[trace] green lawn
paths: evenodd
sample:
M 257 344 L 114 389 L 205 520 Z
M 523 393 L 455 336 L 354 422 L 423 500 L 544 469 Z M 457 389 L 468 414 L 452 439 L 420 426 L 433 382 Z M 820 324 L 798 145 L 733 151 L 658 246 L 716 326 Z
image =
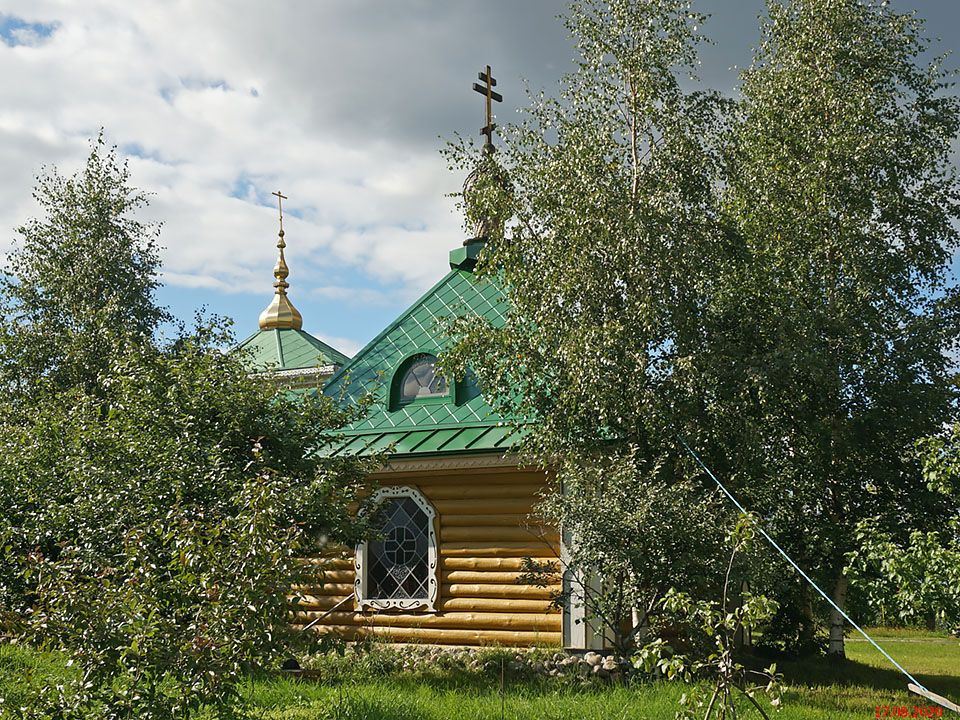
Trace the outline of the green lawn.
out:
M 244 692 L 263 717 L 272 720 L 311 720 L 325 718 L 377 720 L 483 720 L 501 718 L 501 698 L 495 677 L 440 673 L 360 679 L 334 684 L 285 677 L 251 680 Z M 783 720 L 806 719 L 861 720 L 874 717 L 876 705 L 929 705 L 927 701 L 908 694 L 903 679 L 871 645 L 852 639 L 848 646 L 849 661 L 839 664 L 820 659 L 777 663 L 789 685 L 782 710 L 774 715 Z M 670 720 L 677 707 L 677 700 L 686 688 L 679 684 L 655 683 L 631 689 L 617 688 L 587 689 L 564 686 L 546 678 L 543 682 L 507 683 L 502 712 L 505 718 L 535 718 L 547 720 L 633 719 Z M 930 689 L 951 698 L 960 699 L 960 642 L 939 634 L 876 630 L 877 640 L 903 665 Z M 0 647 L 0 695 L 13 704 L 26 696 L 27 686 L 48 682 L 66 672 L 57 658 L 14 647 Z
M 253 682 L 247 692 L 268 719 L 285 720 L 321 718 L 369 718 L 373 720 L 444 719 L 469 720 L 492 719 L 501 717 L 501 701 L 496 680 L 452 678 L 443 674 L 432 677 L 404 677 L 350 682 L 334 687 L 319 682 L 284 679 Z M 876 705 L 912 706 L 930 704 L 906 692 L 906 682 L 870 644 L 852 639 L 848 646 L 849 661 L 839 664 L 822 659 L 778 663 L 789 685 L 782 710 L 774 715 L 783 720 L 806 719 L 861 719 L 874 717 Z M 503 703 L 504 717 L 552 720 L 605 718 L 615 720 L 670 719 L 677 708 L 677 700 L 686 688 L 679 684 L 657 683 L 632 689 L 606 688 L 600 690 L 564 689 L 550 683 L 509 685 Z M 894 657 L 928 687 L 950 698 L 960 698 L 960 643 L 954 638 L 911 630 L 878 629 L 871 632 Z

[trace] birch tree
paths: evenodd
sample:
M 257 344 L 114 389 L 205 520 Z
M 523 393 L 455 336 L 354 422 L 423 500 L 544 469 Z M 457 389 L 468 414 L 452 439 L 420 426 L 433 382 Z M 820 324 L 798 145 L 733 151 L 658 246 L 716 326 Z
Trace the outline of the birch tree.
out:
M 956 288 L 948 269 L 952 250 L 957 246 L 960 188 L 950 153 L 960 125 L 960 106 L 940 57 L 930 60 L 922 20 L 871 0 L 794 0 L 788 3 L 771 1 L 752 67 L 743 76 L 741 118 L 733 140 L 724 209 L 742 242 L 753 289 L 741 301 L 752 371 L 741 379 L 753 394 L 763 442 L 756 447 L 765 456 L 767 512 L 803 562 L 828 584 L 834 600 L 843 608 L 847 592 L 846 555 L 855 549 L 857 522 L 871 517 L 900 536 L 924 525 L 939 501 L 926 487 L 912 448 L 917 439 L 936 432 L 951 417 L 955 394 L 949 358 L 957 343 Z M 831 610 L 829 653 L 843 655 L 843 618 Z
M 519 124 L 502 129 L 503 147 L 476 160 L 465 147 L 453 150 L 454 160 L 493 181 L 473 183 L 466 204 L 468 227 L 483 226 L 490 230 L 477 273 L 495 277 L 507 291 L 511 312 L 502 327 L 471 320 L 454 325 L 455 346 L 443 359 L 449 369 L 474 369 L 490 401 L 503 415 L 520 419 L 529 432 L 522 448 L 528 460 L 549 468 L 557 486 L 540 510 L 574 537 L 567 573 L 597 578 L 588 611 L 609 629 L 621 650 L 648 624 L 669 588 L 677 586 L 702 598 L 722 584 L 724 507 L 678 454 L 675 433 L 692 428 L 691 418 L 703 416 L 703 404 L 690 401 L 691 355 L 701 353 L 714 264 L 722 266 L 729 240 L 719 227 L 715 203 L 724 102 L 714 94 L 686 90 L 680 82 L 695 71 L 703 17 L 684 0 L 587 0 L 575 3 L 565 21 L 580 54 L 577 70 L 563 80 L 558 97 L 535 94 Z M 620 626 L 624 617 L 634 620 L 625 632 Z M 510 217 L 509 224 L 482 221 Z
M 566 18 L 582 59 L 556 98 L 536 94 L 520 124 L 504 129 L 495 182 L 466 202 L 471 225 L 484 218 L 512 218 L 508 224 L 494 223 L 477 271 L 496 277 L 507 290 L 511 312 L 501 327 L 464 322 L 451 328 L 457 343 L 443 361 L 455 371 L 473 367 L 491 403 L 528 430 L 523 449 L 530 460 L 551 469 L 558 490 L 544 504 L 549 516 L 582 538 L 582 568 L 613 567 L 630 588 L 626 603 L 646 607 L 675 579 L 709 593 L 716 539 L 701 528 L 722 525 L 722 513 L 710 511 L 711 486 L 679 451 L 675 436 L 683 434 L 742 501 L 759 514 L 789 553 L 845 606 L 848 555 L 857 549 L 857 523 L 870 518 L 903 535 L 943 508 L 943 500 L 925 486 L 912 446 L 951 419 L 956 398 L 949 361 L 957 339 L 956 287 L 949 273 L 960 200 L 950 149 L 960 125 L 960 107 L 939 59 L 930 60 L 921 20 L 870 0 L 771 0 L 757 55 L 734 102 L 688 88 L 704 18 L 681 0 L 643 2 L 584 0 Z M 657 559 L 654 548 L 679 548 L 667 527 L 693 527 L 702 544 Z M 831 652 L 843 654 L 843 618 L 835 611 L 830 619 Z M 687 498 L 668 505 L 627 501 L 668 492 Z M 803 587 L 806 632 L 814 628 L 812 592 Z M 790 573 L 774 559 L 759 582 Z M 470 154 L 462 150 L 453 157 L 469 165 Z
M 169 313 L 155 301 L 160 261 L 159 224 L 142 221 L 136 214 L 147 205 L 148 194 L 131 186 L 129 168 L 106 143 L 102 132 L 91 144 L 91 151 L 81 171 L 65 177 L 56 167 L 45 168 L 38 177 L 33 194 L 42 213 L 18 227 L 13 249 L 6 259 L 0 281 L 0 382 L 5 392 L 21 395 L 28 402 L 44 389 L 57 390 L 73 387 L 94 388 L 97 375 L 108 368 L 114 355 L 127 345 L 150 342 L 160 325 L 171 320 Z
M 65 683 L 43 687 L 17 717 L 163 720 L 198 716 L 236 717 L 243 700 L 239 690 L 249 670 L 274 664 L 307 635 L 292 632 L 289 623 L 295 587 L 324 579 L 299 559 L 322 552 L 328 538 L 350 543 L 362 539 L 365 522 L 353 512 L 369 498 L 369 473 L 376 465 L 361 459 L 324 459 L 322 449 L 342 426 L 363 415 L 364 403 L 343 410 L 319 393 L 285 394 L 253 377 L 239 356 L 221 351 L 235 342 L 221 321 L 200 322 L 163 343 L 158 326 L 169 315 L 153 301 L 159 270 L 155 228 L 136 218 L 146 196 L 130 186 L 130 174 L 101 140 L 95 141 L 83 171 L 65 178 L 52 168 L 40 177 L 35 193 L 42 215 L 25 224 L 0 286 L 0 303 L 8 312 L 0 326 L 0 618 L 3 631 L 66 653 L 80 670 Z

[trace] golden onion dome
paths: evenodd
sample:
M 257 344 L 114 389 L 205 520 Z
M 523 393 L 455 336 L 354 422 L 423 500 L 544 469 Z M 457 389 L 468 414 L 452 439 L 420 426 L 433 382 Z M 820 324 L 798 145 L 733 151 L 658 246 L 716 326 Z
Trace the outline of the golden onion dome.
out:
M 298 330 L 302 329 L 302 315 L 292 304 L 287 296 L 289 269 L 285 259 L 284 251 L 286 244 L 284 239 L 285 235 L 282 222 L 282 201 L 283 197 L 278 190 L 275 194 L 280 202 L 280 226 L 277 245 L 279 256 L 273 272 L 276 281 L 274 282 L 275 294 L 270 304 L 259 316 L 259 326 L 261 330 L 290 328 Z

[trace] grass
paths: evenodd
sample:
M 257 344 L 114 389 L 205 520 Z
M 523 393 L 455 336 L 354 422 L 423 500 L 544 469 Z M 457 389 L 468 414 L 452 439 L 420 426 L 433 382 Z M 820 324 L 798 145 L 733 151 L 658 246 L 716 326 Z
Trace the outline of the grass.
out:
M 0 644 L 0 710 L 0 717 L 5 718 L 4 709 L 13 709 L 27 705 L 31 696 L 45 686 L 55 684 L 69 675 L 70 671 L 65 666 L 64 658 L 56 653 L 44 653 L 18 646 Z
M 785 706 L 802 706 L 803 712 L 795 716 L 805 718 L 834 717 L 839 718 L 874 717 L 875 706 L 929 706 L 931 702 L 906 691 L 907 680 L 868 642 L 851 638 L 847 645 L 847 662 L 835 663 L 824 658 L 778 663 L 791 687 L 784 699 Z M 886 628 L 867 630 L 886 651 L 923 684 L 939 694 L 955 700 L 960 699 L 960 642 L 944 634 L 927 633 L 912 629 L 896 630 Z
M 441 673 L 436 675 L 400 676 L 366 680 L 356 679 L 335 686 L 289 678 L 252 681 L 245 692 L 264 717 L 276 720 L 303 720 L 319 718 L 390 720 L 425 719 L 488 720 L 502 717 L 498 681 L 487 677 L 460 678 Z M 783 708 L 773 716 L 782 720 L 850 720 L 874 717 L 877 705 L 926 706 L 929 702 L 906 692 L 906 681 L 868 642 L 851 639 L 848 645 L 848 660 L 840 663 L 821 658 L 781 661 L 777 664 L 788 684 Z M 679 697 L 689 689 L 679 684 L 660 682 L 627 689 L 616 687 L 593 689 L 559 686 L 553 682 L 528 682 L 507 685 L 502 707 L 504 718 L 539 718 L 544 720 L 589 719 L 631 720 L 672 718 L 677 709 Z M 960 698 L 960 643 L 946 635 L 886 628 L 870 631 L 892 656 L 928 687 L 948 697 Z
M 338 687 L 286 678 L 252 682 L 245 692 L 268 719 L 293 720 L 320 718 L 368 718 L 375 720 L 437 719 L 482 720 L 501 717 L 501 701 L 497 682 L 475 678 L 469 684 L 446 675 L 422 676 L 347 682 Z M 838 663 L 821 657 L 777 662 L 788 684 L 783 707 L 775 716 L 783 720 L 850 720 L 874 717 L 876 705 L 925 706 L 930 702 L 906 692 L 906 681 L 871 644 L 851 638 L 847 646 L 848 661 Z M 672 719 L 686 686 L 669 683 L 654 683 L 635 688 L 586 689 L 527 682 L 516 686 L 507 685 L 503 702 L 504 718 L 539 718 L 553 720 L 601 718 L 615 720 Z M 869 631 L 896 660 L 928 687 L 945 696 L 960 700 L 960 643 L 946 635 L 907 629 L 882 628 Z
M 358 674 L 335 684 L 285 677 L 250 679 L 243 690 L 258 716 L 268 720 L 494 720 L 502 717 L 550 720 L 661 720 L 673 718 L 680 695 L 690 689 L 677 683 L 656 682 L 632 688 L 611 687 L 584 688 L 547 679 L 507 682 L 505 694 L 501 700 L 498 678 L 487 675 L 465 675 L 438 670 L 432 673 L 402 674 L 368 678 Z M 789 685 L 782 710 L 772 716 L 783 720 L 861 720 L 874 717 L 877 705 L 926 706 L 930 702 L 906 693 L 906 681 L 869 643 L 852 640 L 847 645 L 848 661 L 837 663 L 821 657 L 777 662 Z M 954 699 L 960 699 L 960 642 L 947 636 L 908 630 L 879 629 L 872 633 L 892 656 L 932 690 Z M 0 646 L 0 697 L 7 697 L 7 703 L 24 701 L 32 688 L 63 676 L 67 672 L 58 657 L 17 647 Z
M 501 717 L 501 699 L 496 688 L 457 690 L 410 680 L 393 679 L 376 682 L 352 684 L 339 688 L 286 681 L 254 685 L 250 692 L 255 704 L 265 711 L 264 717 L 274 720 L 313 720 L 317 718 L 360 718 L 372 720 L 450 720 L 492 719 Z M 679 687 L 660 684 L 644 688 L 640 691 L 618 688 L 590 691 L 568 691 L 525 686 L 509 688 L 503 699 L 503 717 L 508 718 L 538 718 L 553 720 L 660 718 L 671 718 L 675 710 Z

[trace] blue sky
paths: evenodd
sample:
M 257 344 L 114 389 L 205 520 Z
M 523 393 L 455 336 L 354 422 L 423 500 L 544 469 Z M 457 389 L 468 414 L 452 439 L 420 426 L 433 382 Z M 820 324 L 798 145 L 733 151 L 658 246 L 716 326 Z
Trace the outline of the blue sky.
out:
M 72 172 L 87 154 L 87 141 L 102 126 L 129 160 L 135 185 L 153 193 L 148 216 L 162 222 L 164 284 L 159 299 L 185 320 L 200 306 L 232 319 L 239 340 L 255 330 L 258 313 L 270 300 L 277 225 L 272 190 L 284 190 L 291 297 L 304 316 L 304 328 L 350 354 L 363 345 L 446 271 L 448 251 L 462 242 L 461 222 L 447 193 L 458 190 L 463 178 L 449 171 L 439 152 L 445 137 L 476 134 L 482 123 L 482 101 L 470 89 L 479 68 L 490 63 L 506 101 L 496 109 L 503 123 L 524 103 L 524 83 L 551 91 L 560 75 L 570 67 L 573 50 L 556 16 L 565 6 L 557 0 L 436 0 L 197 3 L 113 0 L 5 0 L 0 16 L 0 167 L 0 253 L 12 244 L 15 227 L 37 211 L 30 194 L 34 176 L 44 164 Z M 704 29 L 715 42 L 702 50 L 701 78 L 706 85 L 734 92 L 738 67 L 746 66 L 758 37 L 759 0 L 701 0 L 694 5 L 712 16 Z M 944 52 L 960 45 L 960 4 L 952 0 L 893 0 L 899 10 L 918 9 Z
M 45 23 L 41 22 L 34 22 L 12 15 L 0 15 L 0 40 L 9 47 L 24 46 L 35 46 L 41 44 L 51 36 L 58 26 L 56 22 Z

